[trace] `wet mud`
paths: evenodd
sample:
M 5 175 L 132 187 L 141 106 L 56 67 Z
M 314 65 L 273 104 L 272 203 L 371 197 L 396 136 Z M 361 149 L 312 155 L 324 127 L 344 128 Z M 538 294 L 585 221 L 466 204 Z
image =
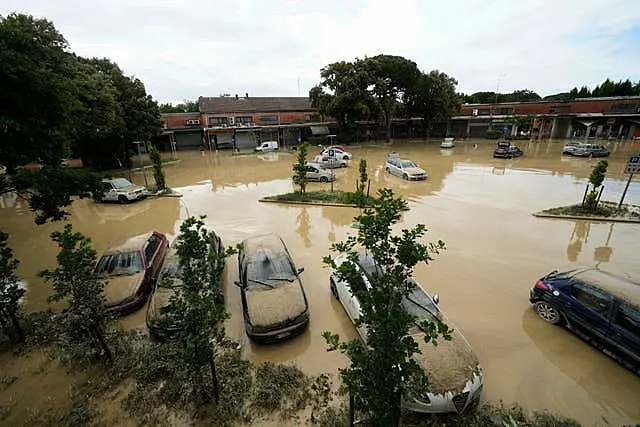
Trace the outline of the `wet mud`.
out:
M 530 214 L 548 208 L 580 202 L 588 175 L 598 159 L 567 158 L 561 155 L 562 142 L 518 142 L 526 155 L 512 160 L 492 159 L 493 142 L 482 140 L 459 143 L 454 149 L 439 149 L 438 143 L 418 141 L 349 147 L 354 156 L 349 168 L 336 170 L 335 189 L 354 190 L 359 159 L 367 158 L 372 192 L 388 186 L 409 200 L 411 210 L 404 215 L 401 227 L 426 223 L 428 240 L 444 240 L 448 247 L 431 264 L 417 266 L 415 276 L 428 292 L 440 295 L 442 309 L 472 345 L 485 371 L 484 400 L 517 402 L 529 409 L 556 411 L 590 425 L 605 419 L 614 425 L 640 421 L 640 378 L 564 329 L 545 324 L 529 307 L 528 291 L 539 277 L 554 269 L 580 265 L 595 266 L 640 279 L 640 225 L 589 221 L 538 219 Z M 301 275 L 312 313 L 308 330 L 290 341 L 266 346 L 251 343 L 244 333 L 239 290 L 232 284 L 238 277 L 237 258 L 228 259 L 224 283 L 226 305 L 231 317 L 226 328 L 229 335 L 241 342 L 246 356 L 253 361 L 293 362 L 309 373 L 335 372 L 347 362 L 341 354 L 327 351 L 321 333 L 327 329 L 350 339 L 357 335 L 341 305 L 330 295 L 327 271 L 320 258 L 329 253 L 331 244 L 355 233 L 352 217 L 360 212 L 354 208 L 296 206 L 258 203 L 261 197 L 292 191 L 291 168 L 296 156 L 287 153 L 241 156 L 223 152 L 179 152 L 180 163 L 165 167 L 167 183 L 184 197 L 148 199 L 128 205 L 96 204 L 89 200 L 78 200 L 71 207 L 73 228 L 90 236 L 98 253 L 152 229 L 175 237 L 181 221 L 188 215 L 207 215 L 205 222 L 221 236 L 225 245 L 234 245 L 255 234 L 276 232 L 283 238 L 297 266 L 306 268 Z M 56 249 L 47 236 L 63 226 L 59 223 L 36 227 L 24 201 L 7 194 L 0 204 L 0 227 L 11 234 L 10 244 L 21 261 L 19 272 L 28 285 L 27 309 L 44 309 L 50 291 L 37 276 L 38 270 L 54 266 Z M 624 166 L 629 155 L 640 151 L 639 143 L 609 143 L 611 154 L 603 199 L 618 201 L 624 187 Z M 425 182 L 408 182 L 384 172 L 384 159 L 393 150 L 415 161 L 429 174 Z M 120 320 L 125 328 L 144 328 L 144 309 Z M 632 182 L 626 202 L 640 204 L 640 182 Z M 309 183 L 309 190 L 329 188 L 330 184 Z M 134 180 L 144 182 L 139 172 Z

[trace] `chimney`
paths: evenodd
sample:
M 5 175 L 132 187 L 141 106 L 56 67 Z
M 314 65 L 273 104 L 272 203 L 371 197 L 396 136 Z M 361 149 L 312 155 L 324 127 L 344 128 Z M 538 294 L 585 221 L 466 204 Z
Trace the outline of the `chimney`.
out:
M 249 94 L 247 93 L 245 93 L 245 98 L 248 99 L 249 98 Z
M 239 96 L 238 98 L 238 94 L 235 94 L 235 99 L 238 100 Z

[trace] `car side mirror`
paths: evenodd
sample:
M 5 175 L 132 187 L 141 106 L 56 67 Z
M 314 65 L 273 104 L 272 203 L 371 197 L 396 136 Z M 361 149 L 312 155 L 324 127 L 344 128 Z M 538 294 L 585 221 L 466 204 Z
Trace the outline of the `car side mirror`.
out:
M 304 272 L 304 267 L 300 268 L 299 267 L 297 271 L 298 273 L 299 274 L 300 274 Z
M 239 281 L 235 281 L 232 283 L 238 287 L 242 287 L 241 283 Z
M 439 295 L 437 294 L 436 293 L 433 297 L 433 301 L 437 306 L 439 303 Z

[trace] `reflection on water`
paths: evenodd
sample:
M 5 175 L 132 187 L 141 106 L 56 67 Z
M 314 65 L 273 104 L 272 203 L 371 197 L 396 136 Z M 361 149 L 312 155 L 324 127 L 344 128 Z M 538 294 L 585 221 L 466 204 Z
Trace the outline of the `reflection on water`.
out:
M 409 200 L 411 210 L 402 215 L 403 228 L 424 222 L 429 230 L 427 240 L 443 239 L 448 247 L 432 264 L 416 266 L 416 279 L 432 292 L 441 294 L 443 310 L 471 342 L 486 371 L 485 399 L 518 401 L 527 408 L 556 410 L 590 425 L 601 414 L 617 425 L 639 418 L 637 380 L 611 367 L 611 361 L 597 354 L 581 362 L 584 344 L 574 345 L 561 328 L 548 334 L 540 322 L 518 321 L 528 306 L 528 291 L 538 277 L 567 261 L 573 266 L 606 263 L 607 270 L 640 277 L 637 243 L 640 238 L 640 225 L 538 219 L 531 212 L 580 201 L 586 181 L 595 161 L 561 156 L 562 142 L 518 142 L 525 152 L 522 158 L 506 160 L 492 158 L 494 141 L 477 140 L 460 143 L 443 155 L 438 143 L 413 142 L 349 148 L 355 157 L 349 168 L 336 170 L 335 189 L 352 191 L 358 178 L 358 159 L 368 159 L 372 193 L 385 186 Z M 328 272 L 320 259 L 329 254 L 331 244 L 354 234 L 353 218 L 361 209 L 283 205 L 257 202 L 260 197 L 292 191 L 291 169 L 296 157 L 289 154 L 238 156 L 223 152 L 178 152 L 181 162 L 165 168 L 167 183 L 183 195 L 181 199 L 170 198 L 150 199 L 128 205 L 96 204 L 89 200 L 74 201 L 70 219 L 75 229 L 91 237 L 93 246 L 99 253 L 136 235 L 155 230 L 172 235 L 186 215 L 206 215 L 205 226 L 215 230 L 227 245 L 234 245 L 253 234 L 275 232 L 283 238 L 297 266 L 306 268 L 302 278 L 310 305 L 311 318 L 308 332 L 284 344 L 260 347 L 249 342 L 244 332 L 240 294 L 232 282 L 238 279 L 237 259 L 229 258 L 223 282 L 226 306 L 231 316 L 226 325 L 228 334 L 242 343 L 244 353 L 252 360 L 293 361 L 310 373 L 335 372 L 347 362 L 339 352 L 327 352 L 322 332 L 328 329 L 348 339 L 357 335 L 339 302 L 332 298 L 328 284 Z M 38 270 L 54 266 L 56 250 L 48 235 L 63 224 L 36 226 L 24 200 L 5 195 L 0 206 L 0 225 L 11 234 L 10 244 L 21 261 L 19 275 L 28 283 L 27 308 L 43 309 L 49 292 L 37 276 Z M 385 159 L 389 151 L 396 151 L 420 164 L 428 173 L 428 181 L 408 182 L 384 172 Z M 603 199 L 616 200 L 623 189 L 624 164 L 637 145 L 623 143 L 609 159 L 609 171 Z M 120 320 L 125 328 L 144 327 L 144 309 Z M 630 203 L 640 204 L 640 186 L 633 184 L 627 196 Z M 309 183 L 309 191 L 331 188 L 327 183 Z M 571 360 L 585 372 L 572 368 Z M 564 348 L 560 355 L 550 350 Z M 140 173 L 133 180 L 143 182 Z

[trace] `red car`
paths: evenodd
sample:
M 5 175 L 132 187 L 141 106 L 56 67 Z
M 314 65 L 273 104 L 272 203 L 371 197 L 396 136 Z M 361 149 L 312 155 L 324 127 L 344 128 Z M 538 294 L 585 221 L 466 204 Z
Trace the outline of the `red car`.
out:
M 128 314 L 137 310 L 143 306 L 152 292 L 168 249 L 168 241 L 165 235 L 157 232 L 152 232 L 131 239 L 121 246 L 110 249 L 101 257 L 96 266 L 95 272 L 105 279 L 104 291 L 107 301 L 107 308 L 109 312 L 119 316 Z

